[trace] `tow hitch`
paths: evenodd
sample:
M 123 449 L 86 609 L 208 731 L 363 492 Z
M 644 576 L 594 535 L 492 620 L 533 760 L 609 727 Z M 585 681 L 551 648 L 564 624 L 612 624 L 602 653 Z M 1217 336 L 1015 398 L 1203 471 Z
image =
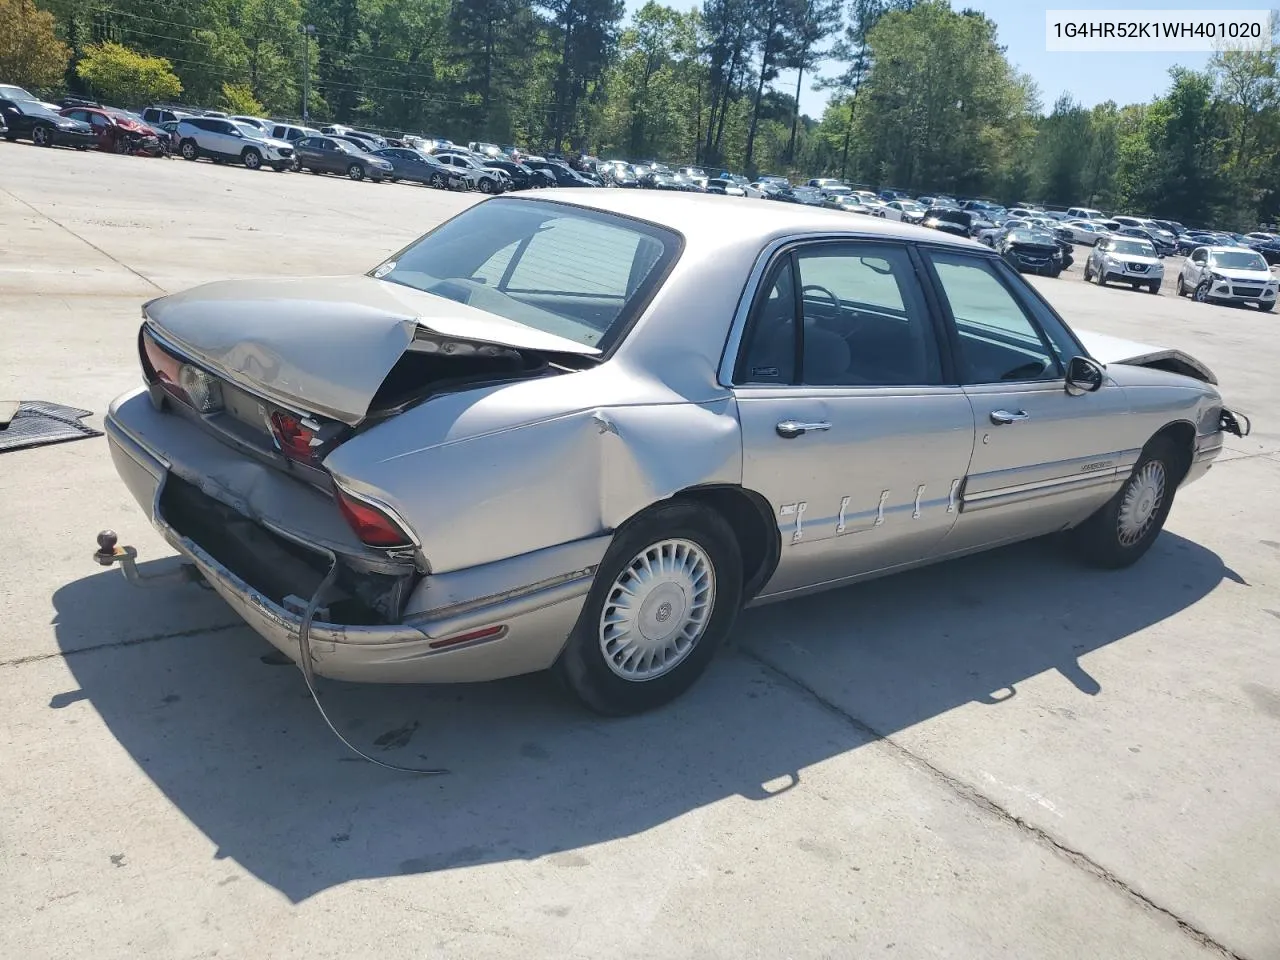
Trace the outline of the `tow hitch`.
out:
M 139 587 L 153 587 L 184 583 L 203 583 L 203 578 L 193 564 L 183 563 L 176 569 L 154 574 L 144 575 L 138 571 L 136 566 L 137 550 L 131 546 L 118 546 L 118 535 L 112 530 L 102 530 L 97 536 L 98 549 L 93 554 L 94 561 L 105 568 L 118 564 L 130 584 Z

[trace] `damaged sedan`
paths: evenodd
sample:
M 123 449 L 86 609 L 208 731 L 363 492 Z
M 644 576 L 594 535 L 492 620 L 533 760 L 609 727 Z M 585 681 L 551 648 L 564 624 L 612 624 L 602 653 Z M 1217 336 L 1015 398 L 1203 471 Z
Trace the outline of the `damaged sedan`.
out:
M 362 276 L 217 282 L 146 303 L 137 343 L 144 384 L 113 401 L 105 426 L 116 469 L 145 512 L 190 567 L 273 646 L 323 677 L 368 682 L 475 682 L 553 668 L 588 706 L 607 714 L 642 711 L 672 699 L 700 676 L 744 605 L 782 600 L 1046 534 L 1061 533 L 1084 559 L 1109 568 L 1136 562 L 1160 532 L 1179 488 L 1207 472 L 1228 433 L 1247 433 L 1247 422 L 1224 409 L 1212 372 L 1184 353 L 1075 333 L 994 250 L 937 231 L 798 205 L 633 191 L 559 191 L 551 197 L 499 197 L 471 206 Z M 98 562 L 126 562 L 133 554 L 107 536 Z

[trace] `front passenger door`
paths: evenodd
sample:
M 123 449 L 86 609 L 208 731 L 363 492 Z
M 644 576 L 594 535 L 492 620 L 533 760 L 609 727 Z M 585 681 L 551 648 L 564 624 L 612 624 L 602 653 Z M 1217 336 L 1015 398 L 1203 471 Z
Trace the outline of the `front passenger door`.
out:
M 777 570 L 761 596 L 790 595 L 931 557 L 957 518 L 959 488 L 974 446 L 970 401 L 952 377 L 911 250 L 900 242 L 852 241 L 800 243 L 775 259 L 750 316 L 733 377 L 743 441 L 743 486 L 762 494 L 772 506 L 783 546 Z
M 949 552 L 989 546 L 1052 532 L 1083 520 L 1109 498 L 1136 462 L 1143 439 L 1125 435 L 1129 402 L 1123 389 L 1108 377 L 1099 391 L 1074 395 L 1066 391 L 1065 369 L 1072 356 L 1088 354 L 1067 328 L 1023 280 L 998 258 L 956 250 L 933 250 L 928 253 L 947 316 L 961 380 L 972 404 L 975 433 L 972 461 L 962 490 L 959 519 L 945 542 Z

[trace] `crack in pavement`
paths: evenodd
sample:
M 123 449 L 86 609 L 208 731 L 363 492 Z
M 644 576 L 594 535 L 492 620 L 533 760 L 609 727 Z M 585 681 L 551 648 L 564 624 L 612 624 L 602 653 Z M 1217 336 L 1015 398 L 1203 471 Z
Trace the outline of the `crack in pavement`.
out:
M 125 269 L 161 293 L 168 293 L 165 289 L 140 272 L 74 231 L 69 227 L 7 189 L 0 187 L 0 191 L 28 208 L 36 214 L 63 230 L 75 238 L 93 249 L 112 262 Z
M 1069 846 L 1042 828 L 1011 812 L 970 784 L 949 774 L 923 757 L 913 752 L 818 692 L 799 678 L 750 648 L 738 646 L 738 651 L 761 666 L 768 672 L 850 726 L 884 744 L 903 761 L 922 770 L 962 800 L 1029 835 L 1032 839 L 1048 847 L 1077 867 L 1114 888 L 1139 905 L 1173 921 L 1181 931 L 1203 946 L 1217 951 L 1230 960 L 1249 960 L 1245 956 L 1230 949 L 1215 938 L 1141 892 L 1081 851 Z
M 207 633 L 219 633 L 247 625 L 242 619 L 228 623 L 163 633 L 102 643 L 63 651 L 31 655 L 0 661 L 0 667 L 12 667 L 80 654 L 152 643 L 169 639 L 177 639 Z

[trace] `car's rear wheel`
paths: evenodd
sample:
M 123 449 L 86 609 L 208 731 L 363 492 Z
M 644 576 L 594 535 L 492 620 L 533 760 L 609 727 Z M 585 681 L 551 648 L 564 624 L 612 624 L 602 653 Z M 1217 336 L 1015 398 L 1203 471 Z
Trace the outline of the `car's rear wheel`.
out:
M 242 160 L 245 167 L 251 170 L 256 170 L 260 168 L 262 164 L 262 156 L 255 148 L 247 148 L 242 155 Z
M 1186 462 L 1172 442 L 1162 437 L 1149 442 L 1130 475 L 1117 493 L 1091 517 L 1070 533 L 1076 553 L 1089 564 L 1105 568 L 1122 568 L 1136 562 L 1149 548 L 1161 531 L 1169 513 Z
M 52 139 L 47 128 L 39 125 L 34 127 L 32 134 L 32 141 L 37 146 L 48 147 L 52 145 Z
M 199 149 L 196 143 L 190 139 L 185 139 L 181 141 L 179 151 L 181 155 L 185 160 L 194 161 L 198 159 L 199 155 Z
M 364 169 L 359 163 L 352 163 L 347 169 L 348 178 L 354 181 L 360 181 L 364 179 Z
M 1193 295 L 1193 299 L 1198 302 L 1205 303 L 1209 302 L 1209 298 L 1210 285 L 1209 280 L 1204 280 L 1195 289 Z
M 732 626 L 741 602 L 742 580 L 741 553 L 732 529 L 720 514 L 692 503 L 671 502 L 649 510 L 620 529 L 599 567 L 576 626 L 555 666 L 558 674 L 586 705 L 603 714 L 621 715 L 640 712 L 662 705 L 682 693 L 701 675 Z

